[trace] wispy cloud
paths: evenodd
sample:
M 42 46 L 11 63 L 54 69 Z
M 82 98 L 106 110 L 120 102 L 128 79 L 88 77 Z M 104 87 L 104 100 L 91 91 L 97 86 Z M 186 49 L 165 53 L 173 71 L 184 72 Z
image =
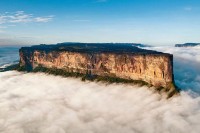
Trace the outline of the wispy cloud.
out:
M 36 17 L 32 14 L 28 14 L 23 11 L 18 11 L 14 13 L 5 12 L 4 14 L 0 14 L 0 24 L 18 23 L 22 23 L 35 22 L 39 23 L 40 21 L 40 23 L 44 22 L 48 22 L 52 20 L 54 16 L 50 15 L 52 16 L 44 16 Z
M 0 29 L 6 29 L 8 27 L 4 26 L 0 26 Z
M 7 26 L 12 27 L 17 26 L 14 24 L 11 24 Z
M 54 16 L 49 16 L 45 17 L 37 17 L 34 19 L 36 23 L 37 22 L 48 22 L 52 20 Z
M 192 7 L 185 7 L 184 10 L 187 11 L 191 11 L 192 9 Z
M 5 26 L 1 26 L 0 24 L 0 33 L 2 33 L 6 31 L 4 29 L 8 28 Z
M 6 22 L 6 17 L 4 15 L 0 15 L 0 24 L 2 24 Z

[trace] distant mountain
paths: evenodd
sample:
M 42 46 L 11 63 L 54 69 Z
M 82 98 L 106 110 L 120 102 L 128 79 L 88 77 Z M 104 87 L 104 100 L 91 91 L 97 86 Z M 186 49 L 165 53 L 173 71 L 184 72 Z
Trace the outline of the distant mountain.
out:
M 149 45 L 143 44 L 133 43 L 129 43 L 133 45 L 133 46 L 140 47 L 152 47 Z
M 175 47 L 191 47 L 200 46 L 200 43 L 187 43 L 183 44 L 175 44 Z

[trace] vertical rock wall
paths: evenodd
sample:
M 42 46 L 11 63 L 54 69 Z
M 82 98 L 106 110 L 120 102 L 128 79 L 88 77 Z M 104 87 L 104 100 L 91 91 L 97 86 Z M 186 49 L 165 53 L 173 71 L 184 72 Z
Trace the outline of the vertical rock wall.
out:
M 168 54 L 128 54 L 106 53 L 88 53 L 70 52 L 64 51 L 66 52 L 57 52 L 53 51 L 51 52 L 37 51 L 26 51 L 20 52 L 20 65 L 28 67 L 29 70 L 33 69 L 39 65 L 49 68 L 54 68 L 63 69 L 69 72 L 90 73 L 94 75 L 117 77 L 127 79 L 140 80 L 145 81 L 157 87 L 169 87 L 173 82 L 173 59 L 172 55 Z

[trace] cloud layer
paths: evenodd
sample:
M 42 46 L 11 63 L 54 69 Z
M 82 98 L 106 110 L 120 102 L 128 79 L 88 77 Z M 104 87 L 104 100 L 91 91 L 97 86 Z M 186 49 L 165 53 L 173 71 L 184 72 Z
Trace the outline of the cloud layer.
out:
M 52 20 L 53 19 L 53 15 L 41 17 L 36 17 L 32 14 L 28 14 L 23 11 L 18 11 L 14 13 L 5 12 L 7 13 L 5 13 L 0 15 L 0 24 L 15 23 L 21 23 L 36 22 L 48 22 Z
M 197 133 L 200 129 L 199 125 L 200 111 L 200 97 L 196 98 L 190 97 L 186 92 L 182 92 L 181 96 L 168 100 L 163 99 L 158 95 L 149 90 L 145 87 L 141 87 L 128 85 L 109 85 L 91 82 L 82 82 L 78 79 L 68 79 L 40 74 L 26 74 L 15 72 L 8 72 L 0 74 L 0 125 L 0 132 L 9 133 L 11 132 L 20 133 L 24 132 L 29 133 L 33 132 L 38 133 L 62 133 L 66 132 L 71 133 L 89 133 L 93 132 L 102 133 L 102 132 L 109 133 L 121 133 L 144 132 L 153 133 L 175 133 Z
M 166 52 L 174 53 L 175 77 L 176 81 L 184 90 L 180 95 L 167 100 L 152 91 L 146 87 L 142 87 L 124 84 L 107 84 L 91 82 L 82 82 L 78 79 L 57 77 L 43 74 L 29 74 L 16 72 L 12 71 L 8 72 L 0 73 L 0 132 L 7 133 L 15 132 L 16 133 L 66 133 L 114 133 L 178 133 L 200 133 L 200 93 L 193 93 L 199 90 L 200 69 L 199 71 L 199 48 L 184 48 L 162 47 L 154 47 L 153 49 Z
M 174 56 L 174 71 L 176 84 L 185 90 L 191 90 L 199 94 L 200 96 L 200 47 L 190 47 L 186 48 L 170 47 L 152 47 L 148 49 L 153 49 L 155 50 L 173 54 Z

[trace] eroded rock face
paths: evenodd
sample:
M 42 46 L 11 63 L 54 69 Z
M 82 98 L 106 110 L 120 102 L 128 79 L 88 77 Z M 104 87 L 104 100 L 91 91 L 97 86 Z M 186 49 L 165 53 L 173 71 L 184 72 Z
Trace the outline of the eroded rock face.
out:
M 83 52 L 59 51 L 47 51 L 49 52 L 38 50 L 34 50 L 30 51 L 26 50 L 20 50 L 20 65 L 28 67 L 29 69 L 33 69 L 40 65 L 49 68 L 56 68 L 65 70 L 71 72 L 88 73 L 94 75 L 117 77 L 126 79 L 141 80 L 145 81 L 157 87 L 169 87 L 173 82 L 173 56 L 169 54 L 151 53 L 120 53 L 122 54 L 111 52 L 92 52 L 86 53 L 88 52 Z

